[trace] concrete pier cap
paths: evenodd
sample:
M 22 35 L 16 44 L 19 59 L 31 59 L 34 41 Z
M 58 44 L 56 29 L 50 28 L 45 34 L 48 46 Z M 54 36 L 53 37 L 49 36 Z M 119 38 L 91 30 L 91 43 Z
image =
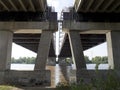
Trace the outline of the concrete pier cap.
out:
M 120 26 L 120 25 L 119 21 L 118 23 L 108 22 L 79 22 L 67 20 L 64 20 L 63 23 L 63 31 L 65 32 L 69 32 L 71 30 L 77 31 L 81 33 L 82 34 L 106 34 L 107 32 L 114 31 L 114 30 L 119 31 L 120 29 L 119 30 Z
M 34 29 L 36 32 L 37 30 L 40 31 L 45 30 L 49 30 L 54 32 L 57 31 L 57 26 L 56 22 L 51 22 L 46 21 L 42 22 L 0 22 L 0 30 L 9 30 L 15 32 L 22 30 L 26 31 L 26 33 L 28 29 L 28 31 L 32 29 L 34 33 Z

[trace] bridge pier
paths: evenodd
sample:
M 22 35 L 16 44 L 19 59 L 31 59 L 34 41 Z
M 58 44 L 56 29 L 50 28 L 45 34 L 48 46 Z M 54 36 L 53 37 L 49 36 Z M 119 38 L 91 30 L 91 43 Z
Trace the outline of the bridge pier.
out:
M 108 62 L 111 69 L 120 70 L 120 32 L 118 31 L 114 31 L 116 30 L 112 31 L 111 31 L 106 34 L 108 49 Z
M 45 70 L 48 57 L 50 46 L 53 35 L 52 31 L 42 31 L 42 32 L 39 44 L 38 49 L 37 58 L 35 63 L 35 67 L 34 70 Z
M 0 33 L 0 70 L 4 70 L 2 71 L 6 70 L 10 70 L 11 58 L 12 42 L 13 36 L 13 32 L 6 30 L 1 30 Z M 17 53 L 17 52 L 16 51 L 16 53 Z
M 81 74 L 81 70 L 86 70 L 86 63 L 84 59 L 83 49 L 81 41 L 80 37 L 81 38 L 78 31 L 76 31 L 70 30 L 68 34 L 70 43 L 71 50 L 74 63 L 75 63 L 76 67 L 77 71 L 76 69 L 76 74 L 77 82 L 80 80 L 81 76 L 82 72 Z

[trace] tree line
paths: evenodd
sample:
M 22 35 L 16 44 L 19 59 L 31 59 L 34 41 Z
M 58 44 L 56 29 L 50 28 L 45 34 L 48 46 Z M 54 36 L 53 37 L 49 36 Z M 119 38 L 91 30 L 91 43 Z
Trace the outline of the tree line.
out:
M 108 57 L 106 56 L 100 57 L 102 56 L 97 56 L 93 58 L 90 60 L 88 56 L 85 56 L 85 59 L 86 63 L 90 63 L 99 64 L 104 64 L 108 63 Z
M 36 59 L 36 57 L 21 57 L 17 59 L 16 59 L 12 57 L 11 62 L 12 63 L 19 64 L 17 63 L 22 64 L 34 64 Z M 101 64 L 99 63 L 104 64 L 108 63 L 108 57 L 106 56 L 100 57 L 102 56 L 97 56 L 93 58 L 90 60 L 88 56 L 85 56 L 85 60 L 88 65 L 88 63 Z
M 34 64 L 35 63 L 35 59 L 37 58 L 33 57 L 21 57 L 17 59 L 16 59 L 12 57 L 11 59 L 11 63 L 18 64 L 18 63 L 21 64 Z

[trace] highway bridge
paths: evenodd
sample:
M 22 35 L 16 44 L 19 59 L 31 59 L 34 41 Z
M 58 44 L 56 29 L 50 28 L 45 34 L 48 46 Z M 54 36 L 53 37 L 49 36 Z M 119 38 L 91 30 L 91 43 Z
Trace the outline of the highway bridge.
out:
M 57 31 L 58 29 L 57 13 L 52 11 L 51 7 L 48 7 L 47 4 L 46 0 L 0 0 L 0 56 L 0 71 L 1 69 L 0 76 L 0 84 L 4 83 L 8 83 L 15 84 L 16 82 L 20 84 L 25 84 L 26 86 L 25 79 L 27 82 L 28 87 L 29 86 L 33 85 L 34 86 L 38 86 L 42 84 L 43 86 L 50 85 L 50 71 L 46 71 L 46 62 L 49 57 L 56 57 L 55 52 L 55 43 L 53 35 L 53 33 Z M 62 30 L 66 33 L 64 38 L 64 42 L 62 44 L 59 57 L 60 58 L 72 57 L 76 65 L 76 72 L 77 82 L 83 73 L 82 70 L 86 71 L 86 63 L 84 59 L 83 51 L 107 41 L 108 49 L 108 58 L 109 66 L 113 69 L 119 70 L 120 68 L 120 54 L 119 56 L 120 48 L 120 44 L 119 40 L 120 36 L 120 1 L 118 0 L 76 0 L 74 5 L 75 6 L 70 9 L 70 12 L 63 12 Z M 11 71 L 10 69 L 12 41 L 24 47 L 37 53 L 37 57 L 36 59 L 34 71 Z M 16 53 L 18 52 L 20 51 L 16 51 Z
M 74 6 L 75 7 L 70 10 L 72 12 L 68 13 L 64 12 L 63 15 L 64 20 L 63 22 L 63 28 L 66 33 L 66 29 L 69 29 L 68 24 L 75 22 L 73 21 L 80 22 L 81 22 L 81 24 L 86 25 L 82 23 L 85 23 L 86 21 L 87 25 L 89 23 L 96 23 L 94 22 L 98 23 L 103 22 L 105 23 L 110 22 L 115 23 L 119 23 L 120 19 L 120 15 L 119 11 L 120 13 L 119 5 L 120 7 L 120 2 L 117 0 L 76 0 Z M 100 28 L 98 28 L 102 30 L 97 31 L 93 29 L 91 30 L 90 30 L 86 28 L 85 29 L 86 30 L 82 30 L 81 31 L 79 27 L 78 28 L 76 27 L 77 30 L 80 30 L 81 38 L 82 43 L 83 47 L 83 50 L 85 50 L 100 44 L 106 41 L 106 31 L 107 33 L 109 29 L 105 28 L 107 29 L 103 30 Z M 60 57 L 71 57 L 72 55 L 70 49 L 69 41 L 68 36 L 69 35 L 65 35 L 64 39 L 65 37 L 64 43 L 62 47 L 63 47 L 59 56 Z M 66 24 L 68 25 L 64 25 L 67 23 L 64 23 L 66 21 L 70 21 L 71 22 Z M 70 27 L 73 29 L 75 28 Z M 80 26 L 82 27 L 82 25 Z M 83 28 L 81 28 L 83 29 L 85 28 Z M 87 39 L 84 39 L 85 38 Z
M 83 51 L 90 48 L 100 44 L 106 41 L 107 42 L 108 56 L 108 63 L 111 69 L 114 69 L 119 70 L 120 67 L 118 63 L 119 63 L 120 56 L 119 54 L 120 50 L 119 45 L 120 45 L 119 41 L 120 31 L 119 33 L 120 27 L 120 1 L 118 0 L 75 0 L 75 3 L 73 8 L 70 8 L 70 12 L 63 12 L 63 17 L 62 28 L 63 30 L 66 34 L 64 38 L 64 42 L 62 44 L 59 57 L 61 58 L 68 57 L 72 57 L 76 64 L 78 78 L 81 77 L 81 70 L 85 70 L 86 68 L 86 63 L 84 59 L 84 56 Z M 84 78 L 84 75 L 83 76 Z
M 50 74 L 49 70 L 45 72 L 46 62 L 49 57 L 56 57 L 55 52 L 55 42 L 53 38 L 53 33 L 57 31 L 57 14 L 56 12 L 52 12 L 52 8 L 47 6 L 47 1 L 45 0 L 0 0 L 0 52 L 0 62 L 1 60 L 0 67 L 0 74 L 1 72 L 0 81 L 1 81 L 0 84 L 7 84 L 5 83 L 15 84 L 15 82 L 19 83 L 19 85 L 23 83 L 25 84 L 23 79 L 27 78 L 25 79 L 28 81 L 27 85 L 31 85 L 33 84 L 29 81 L 32 79 L 34 79 L 33 85 L 38 85 L 42 82 L 41 81 L 45 83 L 45 87 L 47 85 L 50 85 Z M 13 42 L 24 47 L 37 53 L 36 61 L 35 64 L 34 71 L 11 71 L 10 68 L 11 62 L 11 58 L 12 42 Z M 19 53 L 19 51 L 16 51 L 16 53 Z M 42 72 L 40 71 L 41 69 L 42 71 Z M 44 76 L 44 80 L 43 78 Z

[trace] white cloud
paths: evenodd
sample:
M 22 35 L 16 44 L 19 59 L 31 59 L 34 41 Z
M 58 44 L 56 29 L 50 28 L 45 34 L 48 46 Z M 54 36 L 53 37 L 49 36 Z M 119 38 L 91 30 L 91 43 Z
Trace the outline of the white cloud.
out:
M 59 4 L 59 0 L 47 0 L 48 5 L 54 7 L 56 12 L 57 10 L 58 12 L 59 6 L 60 8 Z
M 62 9 L 68 7 L 73 6 L 74 2 L 74 0 L 65 0 L 67 1 L 63 0 L 47 0 L 48 5 L 51 6 L 55 7 L 55 11 L 57 12 L 61 12 Z

